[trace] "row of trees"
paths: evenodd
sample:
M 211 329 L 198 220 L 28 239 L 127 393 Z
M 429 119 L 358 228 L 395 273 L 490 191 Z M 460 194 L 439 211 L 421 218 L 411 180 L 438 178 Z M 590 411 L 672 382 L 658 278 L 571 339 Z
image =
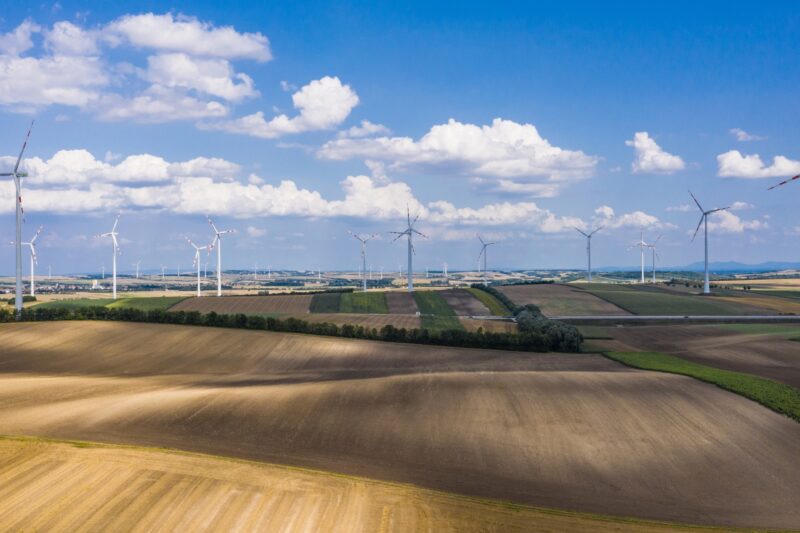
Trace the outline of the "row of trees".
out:
M 542 352 L 551 351 L 575 352 L 580 350 L 580 335 L 571 335 L 559 328 L 559 324 L 540 317 L 534 321 L 525 321 L 518 334 L 498 332 L 451 330 L 432 332 L 426 329 L 405 329 L 387 325 L 380 329 L 354 325 L 339 325 L 328 323 L 314 323 L 291 317 L 283 319 L 253 315 L 188 312 L 172 312 L 161 310 L 143 310 L 128 308 L 85 307 L 81 308 L 32 308 L 23 309 L 19 320 L 28 321 L 78 320 L 102 320 L 178 324 L 311 334 L 384 341 L 476 348 L 485 348 Z M 0 310 L 0 322 L 10 322 L 16 320 L 13 310 Z

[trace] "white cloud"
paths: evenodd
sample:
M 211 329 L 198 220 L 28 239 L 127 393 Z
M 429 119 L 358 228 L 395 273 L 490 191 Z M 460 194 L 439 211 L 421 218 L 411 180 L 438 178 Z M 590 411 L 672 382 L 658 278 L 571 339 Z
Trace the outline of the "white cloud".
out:
M 554 182 L 587 177 L 593 172 L 598 159 L 578 151 L 567 150 L 554 146 L 540 135 L 537 129 L 532 124 L 521 124 L 497 118 L 489 125 L 481 126 L 461 123 L 452 119 L 447 123 L 434 126 L 417 141 L 409 137 L 383 137 L 363 139 L 342 138 L 329 141 L 318 152 L 318 158 L 340 160 L 359 158 L 386 161 L 392 170 L 404 170 L 415 169 L 428 172 L 442 172 L 488 178 L 523 179 L 543 179 Z
M 717 156 L 718 168 L 718 177 L 731 177 L 755 179 L 781 177 L 800 174 L 800 161 L 796 161 L 780 155 L 774 157 L 771 165 L 766 166 L 758 154 L 744 155 L 737 150 L 732 150 Z
M 750 220 L 743 220 L 732 212 L 728 211 L 719 211 L 710 215 L 708 225 L 709 231 L 720 233 L 731 233 L 740 234 L 747 230 L 755 231 L 765 229 L 769 227 L 767 222 L 758 219 Z
M 667 212 L 689 212 L 696 208 L 689 204 L 683 204 L 678 206 L 671 206 L 666 208 Z
M 145 78 L 152 83 L 166 87 L 173 88 L 192 89 L 204 94 L 219 97 L 232 102 L 238 102 L 246 98 L 257 96 L 259 92 L 255 90 L 253 80 L 244 73 L 235 73 L 229 62 L 223 59 L 197 59 L 183 53 L 168 53 L 148 57 L 148 67 Z
M 531 197 L 550 198 L 557 196 L 561 186 L 557 183 L 540 183 L 520 182 L 508 179 L 490 179 L 476 177 L 469 179 L 471 183 L 481 189 L 498 194 L 505 194 L 517 196 L 522 195 Z
M 369 137 L 379 135 L 387 135 L 392 132 L 386 126 L 379 124 L 375 124 L 367 120 L 362 120 L 359 126 L 354 126 L 346 130 L 341 131 L 337 134 L 337 138 L 358 138 Z
M 97 55 L 99 51 L 96 44 L 96 34 L 93 32 L 89 32 L 78 26 L 67 21 L 61 21 L 54 24 L 52 28 L 45 32 L 45 48 L 54 55 L 80 56 L 93 55 Z
M 245 229 L 249 237 L 258 238 L 263 236 L 267 233 L 266 229 L 260 228 L 253 226 L 249 226 Z
M 41 31 L 41 27 L 27 19 L 12 31 L 5 34 L 0 34 L 0 53 L 13 56 L 17 56 L 33 47 L 32 34 Z
M 268 39 L 260 33 L 241 33 L 230 27 L 215 27 L 209 23 L 200 21 L 195 18 L 182 15 L 174 16 L 170 13 L 162 15 L 148 13 L 137 15 L 125 15 L 107 25 L 103 31 L 104 37 L 113 44 L 119 44 L 122 40 L 136 47 L 173 52 L 183 52 L 198 56 L 232 59 L 253 59 L 257 61 L 269 61 L 272 57 Z
M 741 210 L 753 209 L 755 206 L 752 204 L 745 202 L 741 201 L 737 201 L 730 205 L 730 210 L 734 211 Z
M 342 123 L 359 102 L 357 94 L 347 85 L 343 85 L 338 77 L 327 76 L 311 82 L 292 95 L 292 101 L 299 114 L 291 118 L 283 114 L 266 121 L 262 111 L 233 120 L 222 122 L 205 124 L 203 128 L 214 129 L 263 138 L 274 138 L 289 134 L 331 129 Z
M 665 151 L 651 138 L 647 132 L 636 132 L 632 140 L 625 141 L 625 145 L 634 147 L 636 156 L 632 164 L 632 169 L 634 173 L 650 173 L 671 174 L 685 168 L 685 164 L 681 157 L 669 153 Z
M 228 108 L 219 102 L 202 100 L 178 91 L 161 86 L 153 85 L 141 94 L 128 98 L 118 95 L 107 95 L 99 102 L 97 115 L 99 119 L 107 121 L 133 120 L 138 122 L 151 123 L 159 123 L 171 121 L 221 117 L 228 114 Z
M 733 128 L 728 131 L 732 135 L 740 142 L 755 141 L 765 140 L 767 138 L 753 134 L 751 134 L 739 128 Z
M 485 225 L 495 226 L 504 225 L 524 225 L 528 228 L 532 227 L 544 233 L 554 233 L 568 230 L 575 226 L 584 227 L 584 221 L 574 217 L 560 217 L 548 210 L 540 208 L 534 202 L 511 203 L 507 202 L 486 205 L 479 208 L 458 208 L 446 200 L 429 203 L 430 213 L 429 220 L 435 223 Z
M 608 229 L 633 228 L 675 228 L 672 224 L 661 222 L 656 216 L 648 214 L 639 210 L 620 215 L 616 214 L 614 209 L 609 206 L 606 205 L 598 207 L 595 211 L 595 216 L 593 222 L 593 227 L 602 226 Z

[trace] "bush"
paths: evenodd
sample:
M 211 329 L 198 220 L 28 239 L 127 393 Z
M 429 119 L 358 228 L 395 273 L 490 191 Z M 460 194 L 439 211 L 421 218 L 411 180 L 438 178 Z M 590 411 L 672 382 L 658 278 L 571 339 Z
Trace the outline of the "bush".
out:
M 24 304 L 25 303 L 32 302 L 38 301 L 37 300 L 36 296 L 30 295 L 23 295 L 22 299 Z M 15 297 L 13 297 L 6 300 L 6 303 L 10 305 L 14 305 L 15 303 Z

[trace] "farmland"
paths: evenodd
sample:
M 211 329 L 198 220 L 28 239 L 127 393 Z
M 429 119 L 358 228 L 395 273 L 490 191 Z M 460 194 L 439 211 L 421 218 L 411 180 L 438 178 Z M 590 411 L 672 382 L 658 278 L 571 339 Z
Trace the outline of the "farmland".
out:
M 422 327 L 430 331 L 455 330 L 464 329 L 456 314 L 446 300 L 441 296 L 440 291 L 428 291 L 422 292 L 418 291 L 413 293 L 416 304 L 421 314 L 422 323 Z
M 167 310 L 185 300 L 185 296 L 163 296 L 159 297 L 123 297 L 116 300 L 109 298 L 84 298 L 53 300 L 35 305 L 39 308 L 77 308 L 94 307 L 98 306 L 112 308 L 130 308 L 147 311 L 150 310 Z
M 489 308 L 485 305 L 471 292 L 465 289 L 451 289 L 437 292 L 457 316 L 462 316 L 487 315 L 491 314 Z
M 529 285 L 515 285 L 501 286 L 497 288 L 518 305 L 534 304 L 547 316 L 577 316 L 604 315 L 614 316 L 631 314 L 617 306 L 580 289 L 569 285 L 553 284 L 533 284 Z
M 536 354 L 431 347 L 216 328 L 101 322 L 0 324 L 0 433 L 172 448 L 316 469 L 352 476 L 412 484 L 407 490 L 436 489 L 539 506 L 622 516 L 728 526 L 790 528 L 800 521 L 800 424 L 740 396 L 685 376 L 635 370 L 593 354 Z M 114 494 L 111 488 L 80 493 L 63 484 L 76 472 L 82 488 L 111 479 L 125 488 L 116 502 L 141 492 L 142 498 L 116 516 L 144 516 L 146 497 L 153 493 L 169 495 L 155 513 L 170 501 L 199 501 L 203 490 L 215 490 L 213 501 L 256 519 L 253 489 L 234 494 L 228 489 L 237 478 L 251 488 L 269 484 L 247 476 L 266 475 L 258 466 L 245 472 L 228 463 L 231 478 L 152 455 L 118 459 L 115 475 L 92 466 L 94 448 L 75 448 L 79 462 L 61 464 L 75 456 L 62 448 L 52 452 L 39 448 L 44 459 L 34 464 L 35 452 L 5 451 L 3 474 L 24 494 L 55 488 L 24 516 L 12 514 L 15 521 L 31 517 L 50 502 L 75 513 L 51 513 L 41 520 L 77 520 L 81 511 L 62 498 L 84 494 Z M 305 489 L 312 491 L 318 506 L 348 494 L 309 478 L 298 486 L 282 509 L 305 510 Z M 381 503 L 394 520 L 417 514 L 398 503 Z M 202 506 L 191 519 L 228 520 L 227 515 Z M 168 490 L 183 471 L 199 477 L 182 483 L 178 493 Z M 436 497 L 419 492 L 414 505 L 438 506 Z M 0 512 L 20 513 L 19 500 L 3 500 Z M 382 520 L 371 511 L 347 515 L 349 520 Z M 54 472 L 34 486 L 24 485 L 36 472 Z M 332 515 L 321 511 L 302 515 L 309 521 Z M 364 490 L 377 499 L 381 489 L 365 483 Z M 147 465 L 149 474 L 130 469 Z M 155 474 L 172 467 L 171 475 Z M 292 481 L 274 483 L 295 487 Z
M 276 294 L 263 296 L 236 296 L 188 298 L 170 308 L 171 311 L 197 311 L 202 313 L 215 312 L 219 314 L 235 314 L 239 313 L 248 314 L 293 314 L 300 315 L 308 313 L 312 296 L 301 294 Z
M 412 293 L 404 291 L 394 291 L 386 293 L 386 301 L 389 312 L 393 314 L 415 314 L 419 311 Z
M 483 290 L 474 288 L 470 288 L 465 290 L 467 290 L 485 306 L 489 311 L 491 315 L 498 316 L 507 316 L 511 314 L 510 310 L 494 296 Z

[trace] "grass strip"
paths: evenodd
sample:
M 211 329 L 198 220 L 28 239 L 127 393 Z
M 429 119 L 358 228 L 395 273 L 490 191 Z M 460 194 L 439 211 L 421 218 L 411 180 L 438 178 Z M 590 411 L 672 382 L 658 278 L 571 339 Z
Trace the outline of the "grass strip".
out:
M 622 364 L 636 368 L 685 375 L 715 385 L 725 390 L 739 394 L 768 408 L 800 422 L 800 389 L 791 386 L 748 374 L 719 369 L 695 363 L 670 355 L 654 352 L 605 352 L 604 355 Z
M 387 305 L 385 292 L 354 292 L 352 293 L 345 293 L 341 295 L 339 306 L 339 312 L 346 313 L 371 314 L 388 314 L 389 310 Z
M 340 302 L 343 293 L 335 293 L 324 293 L 314 294 L 309 309 L 311 313 L 335 313 L 339 312 Z
M 509 316 L 512 314 L 510 309 L 509 309 L 493 295 L 483 290 L 472 288 L 468 288 L 467 290 L 487 307 L 492 315 L 497 316 Z

